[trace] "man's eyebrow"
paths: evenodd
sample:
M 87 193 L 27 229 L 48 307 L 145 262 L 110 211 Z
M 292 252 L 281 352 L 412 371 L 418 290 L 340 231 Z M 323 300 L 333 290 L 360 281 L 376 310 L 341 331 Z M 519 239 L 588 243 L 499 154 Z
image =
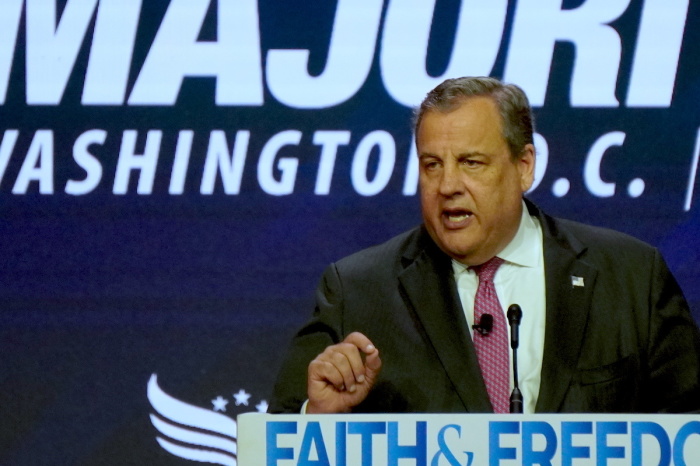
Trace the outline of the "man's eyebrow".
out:
M 487 153 L 478 151 L 466 151 L 468 152 L 463 152 L 456 154 L 456 158 L 461 159 L 459 158 L 472 157 L 489 157 L 492 155 Z M 418 158 L 427 158 L 429 157 L 442 159 L 443 157 L 439 155 L 429 152 L 418 153 Z
M 478 151 L 467 151 L 469 152 L 464 152 L 457 154 L 458 159 L 459 158 L 470 157 L 488 157 L 490 154 Z

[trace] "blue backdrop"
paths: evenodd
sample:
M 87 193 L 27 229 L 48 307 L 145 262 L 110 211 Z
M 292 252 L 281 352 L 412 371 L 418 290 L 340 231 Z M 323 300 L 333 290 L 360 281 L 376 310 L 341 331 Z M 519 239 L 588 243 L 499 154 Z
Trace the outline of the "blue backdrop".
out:
M 341 0 L 334 2 L 251 0 L 67 0 L 0 0 L 0 463 L 8 465 L 99 464 L 235 464 L 235 414 L 264 409 L 284 350 L 295 329 L 311 314 L 316 283 L 326 264 L 420 223 L 410 119 L 413 107 L 444 77 L 491 75 L 521 85 L 531 98 L 536 113 L 538 160 L 536 186 L 528 196 L 550 214 L 625 231 L 660 248 L 700 321 L 700 196 L 696 173 L 700 141 L 700 4 L 686 0 Z

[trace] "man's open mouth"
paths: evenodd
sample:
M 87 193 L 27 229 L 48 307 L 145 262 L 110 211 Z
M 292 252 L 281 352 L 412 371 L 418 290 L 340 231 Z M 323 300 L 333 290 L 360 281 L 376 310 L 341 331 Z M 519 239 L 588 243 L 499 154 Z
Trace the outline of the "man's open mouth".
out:
M 462 209 L 456 209 L 452 210 L 443 210 L 443 216 L 450 224 L 454 224 L 456 225 L 466 221 L 468 218 L 472 216 L 472 212 L 468 210 Z

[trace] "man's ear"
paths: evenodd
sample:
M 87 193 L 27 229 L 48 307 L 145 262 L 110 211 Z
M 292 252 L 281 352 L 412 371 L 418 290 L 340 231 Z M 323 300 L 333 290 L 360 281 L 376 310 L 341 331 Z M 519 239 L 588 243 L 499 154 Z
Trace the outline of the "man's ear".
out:
M 535 153 L 535 148 L 533 144 L 527 144 L 520 153 L 516 162 L 520 171 L 521 187 L 522 192 L 525 192 L 530 189 L 534 181 L 535 165 L 536 160 Z

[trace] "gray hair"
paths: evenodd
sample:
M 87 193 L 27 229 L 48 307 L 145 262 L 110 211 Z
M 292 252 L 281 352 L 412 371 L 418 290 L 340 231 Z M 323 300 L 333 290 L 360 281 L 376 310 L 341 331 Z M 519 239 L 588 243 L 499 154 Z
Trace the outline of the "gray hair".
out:
M 501 116 L 503 136 L 508 145 L 512 157 L 517 157 L 528 143 L 533 145 L 534 120 L 527 96 L 521 88 L 512 84 L 505 84 L 497 79 L 489 77 L 464 77 L 460 78 L 447 79 L 427 94 L 425 98 L 414 114 L 414 129 L 416 136 L 423 117 L 427 111 L 437 111 L 443 113 L 448 113 L 456 109 L 467 99 L 471 97 L 484 96 L 492 98 L 495 102 Z

